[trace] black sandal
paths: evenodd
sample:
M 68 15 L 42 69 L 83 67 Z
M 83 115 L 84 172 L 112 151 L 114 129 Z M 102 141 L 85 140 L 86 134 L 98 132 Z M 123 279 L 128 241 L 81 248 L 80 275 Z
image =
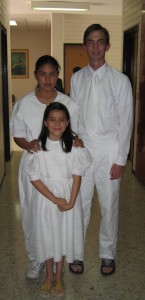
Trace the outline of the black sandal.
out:
M 83 261 L 78 260 L 74 260 L 73 263 L 69 263 L 69 269 L 72 273 L 77 274 L 82 274 L 84 271 L 84 266 Z M 80 270 L 74 271 L 72 267 L 75 266 L 82 267 L 80 268 L 83 270 L 79 271 Z
M 107 276 L 112 275 L 115 271 L 115 263 L 114 259 L 102 259 L 101 269 L 101 273 L 103 276 Z M 105 272 L 104 273 L 103 268 L 109 268 L 113 269 L 109 272 Z

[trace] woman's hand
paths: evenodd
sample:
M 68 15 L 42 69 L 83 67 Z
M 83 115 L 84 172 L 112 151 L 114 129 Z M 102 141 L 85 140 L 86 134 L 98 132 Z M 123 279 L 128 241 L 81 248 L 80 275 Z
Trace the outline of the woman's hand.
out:
M 34 152 L 40 151 L 41 149 L 41 148 L 37 140 L 36 139 L 32 140 L 30 143 L 29 141 L 29 146 L 27 150 L 28 152 L 32 154 Z
M 84 148 L 84 144 L 82 140 L 77 137 L 79 136 L 75 136 L 73 143 L 74 148 L 75 147 L 79 147 Z
M 36 152 L 40 150 L 41 150 L 41 148 L 37 140 L 38 139 L 35 139 L 29 142 L 24 138 L 16 137 L 14 137 L 14 140 L 17 145 L 23 149 L 27 150 L 30 153 Z

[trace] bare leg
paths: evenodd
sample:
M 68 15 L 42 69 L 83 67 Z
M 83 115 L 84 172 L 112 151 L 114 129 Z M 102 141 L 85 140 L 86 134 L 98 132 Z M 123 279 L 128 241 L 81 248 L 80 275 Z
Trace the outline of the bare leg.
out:
M 46 271 L 45 281 L 47 282 L 51 282 L 52 284 L 53 278 L 53 266 L 54 262 L 52 257 L 51 259 L 49 259 L 45 261 Z
M 61 261 L 57 262 L 56 265 L 56 281 L 61 280 L 62 280 L 62 271 L 64 263 L 64 257 L 62 257 Z
M 61 261 L 57 262 L 56 265 L 55 283 L 55 289 L 54 294 L 57 296 L 62 296 L 64 294 L 64 290 L 62 278 L 62 271 L 64 263 L 64 257 L 62 257 Z
M 53 258 L 52 258 L 45 261 L 46 271 L 46 275 L 44 281 L 42 283 L 40 291 L 40 294 L 47 296 L 51 296 L 52 295 L 53 283 L 53 262 L 54 264 Z

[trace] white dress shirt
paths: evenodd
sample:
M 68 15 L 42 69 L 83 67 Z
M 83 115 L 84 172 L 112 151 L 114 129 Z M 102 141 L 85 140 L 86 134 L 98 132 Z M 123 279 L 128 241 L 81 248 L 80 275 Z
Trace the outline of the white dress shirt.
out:
M 87 140 L 91 141 L 96 144 L 99 143 L 103 143 L 105 144 L 117 139 L 119 143 L 118 156 L 115 163 L 121 165 L 126 165 L 127 156 L 129 151 L 133 120 L 133 103 L 132 90 L 130 82 L 127 76 L 116 70 L 110 66 L 106 62 L 104 65 L 95 71 L 89 66 L 87 66 L 74 74 L 73 75 L 71 81 L 71 88 L 70 95 L 73 100 L 77 102 L 79 109 L 78 134 L 82 137 L 84 141 Z M 98 90 L 98 97 L 97 110 L 92 109 L 92 118 L 96 120 L 96 123 L 93 130 L 93 135 L 91 136 L 87 133 L 86 122 L 88 102 L 89 100 L 89 93 L 91 82 L 91 72 L 95 72 L 97 76 L 97 81 L 98 83 L 96 87 Z

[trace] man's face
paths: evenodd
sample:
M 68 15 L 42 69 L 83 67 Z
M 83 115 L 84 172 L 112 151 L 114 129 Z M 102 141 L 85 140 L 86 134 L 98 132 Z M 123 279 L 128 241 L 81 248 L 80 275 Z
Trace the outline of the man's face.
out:
M 94 63 L 97 62 L 101 64 L 104 64 L 105 58 L 105 52 L 109 50 L 110 46 L 110 44 L 106 44 L 105 36 L 103 32 L 103 31 L 98 30 L 89 34 L 88 39 L 87 37 L 86 43 L 84 46 L 84 47 L 86 50 L 89 60 L 90 63 Z

